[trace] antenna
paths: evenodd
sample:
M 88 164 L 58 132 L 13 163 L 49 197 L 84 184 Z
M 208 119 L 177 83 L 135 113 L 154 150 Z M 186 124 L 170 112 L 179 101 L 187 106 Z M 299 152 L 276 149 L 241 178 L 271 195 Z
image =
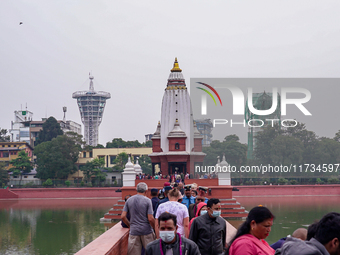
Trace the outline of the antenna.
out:
M 89 73 L 89 77 L 90 81 L 89 89 L 91 92 L 94 91 L 93 81 L 94 77 L 90 74 L 92 73 Z
M 64 105 L 63 109 L 64 115 L 63 120 L 66 124 L 66 117 L 67 107 L 65 106 Z

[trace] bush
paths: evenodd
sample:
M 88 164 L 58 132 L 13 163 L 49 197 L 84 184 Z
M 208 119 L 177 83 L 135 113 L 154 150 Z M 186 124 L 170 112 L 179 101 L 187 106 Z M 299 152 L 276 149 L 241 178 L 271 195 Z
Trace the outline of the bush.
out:
M 84 185 L 84 181 L 81 181 L 80 186 L 83 187 Z
M 284 178 L 280 178 L 279 177 L 278 182 L 280 185 L 284 185 L 288 183 L 288 180 Z
M 68 179 L 67 181 L 66 179 L 65 184 L 68 188 L 69 187 L 71 183 Z
M 317 178 L 316 181 L 317 184 L 324 184 L 324 180 L 323 182 L 320 178 Z
M 336 184 L 339 183 L 339 179 L 335 177 L 330 178 L 328 179 L 328 183 L 332 184 Z
M 34 186 L 34 182 L 29 182 L 23 185 L 25 187 L 30 187 Z
M 294 180 L 290 180 L 290 184 L 293 185 L 294 185 L 298 184 L 297 180 L 293 179 Z
M 90 182 L 88 183 L 87 184 L 88 187 L 92 187 L 92 183 Z
M 43 186 L 52 186 L 53 184 L 52 180 L 51 179 L 47 179 L 43 184 Z

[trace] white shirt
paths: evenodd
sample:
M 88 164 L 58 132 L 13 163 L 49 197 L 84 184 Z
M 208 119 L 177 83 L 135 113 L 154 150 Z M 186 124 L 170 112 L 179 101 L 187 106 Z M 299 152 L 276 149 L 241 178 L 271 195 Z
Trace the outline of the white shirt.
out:
M 159 205 L 159 206 L 156 213 L 155 218 L 158 219 L 160 215 L 164 212 L 167 212 L 173 214 L 177 216 L 177 224 L 178 228 L 177 232 L 183 236 L 185 236 L 184 225 L 184 220 L 185 218 L 189 218 L 188 210 L 186 206 L 185 205 L 175 201 L 169 201 Z

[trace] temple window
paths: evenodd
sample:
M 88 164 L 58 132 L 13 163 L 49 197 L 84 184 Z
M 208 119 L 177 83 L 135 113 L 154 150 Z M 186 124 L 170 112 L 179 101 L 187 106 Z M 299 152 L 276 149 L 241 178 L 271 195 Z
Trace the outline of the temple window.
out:
M 175 149 L 178 150 L 179 150 L 179 143 L 176 143 L 175 145 Z

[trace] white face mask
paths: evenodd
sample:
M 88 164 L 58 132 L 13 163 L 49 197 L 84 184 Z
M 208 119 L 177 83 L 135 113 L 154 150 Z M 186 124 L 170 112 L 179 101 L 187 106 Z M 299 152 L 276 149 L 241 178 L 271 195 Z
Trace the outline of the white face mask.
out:
M 207 210 L 201 210 L 200 214 L 201 216 L 207 213 Z
M 169 243 L 175 238 L 175 230 L 173 231 L 159 231 L 160 237 L 164 242 Z

